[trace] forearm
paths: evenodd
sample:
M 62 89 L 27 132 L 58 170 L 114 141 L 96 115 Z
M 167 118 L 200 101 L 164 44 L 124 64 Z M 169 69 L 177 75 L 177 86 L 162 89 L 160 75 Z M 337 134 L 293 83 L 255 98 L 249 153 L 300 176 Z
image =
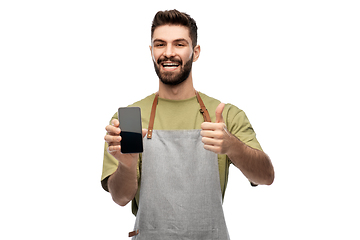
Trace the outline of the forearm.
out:
M 138 188 L 137 173 L 137 165 L 128 168 L 120 164 L 119 163 L 118 169 L 109 177 L 108 182 L 108 187 L 112 197 L 115 203 L 119 204 L 120 206 L 124 206 L 128 204 L 134 197 L 136 193 Z
M 251 148 L 232 135 L 231 134 L 231 139 L 232 143 L 227 154 L 230 159 L 235 166 L 240 169 L 245 176 L 252 182 L 256 184 L 269 185 L 273 184 L 274 178 L 274 171 L 273 166 L 269 157 L 263 152 L 259 150 Z

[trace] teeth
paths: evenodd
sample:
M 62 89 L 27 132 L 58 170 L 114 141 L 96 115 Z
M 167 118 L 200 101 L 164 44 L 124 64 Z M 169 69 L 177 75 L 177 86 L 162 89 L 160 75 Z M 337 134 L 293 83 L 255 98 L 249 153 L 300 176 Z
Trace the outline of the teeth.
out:
M 180 64 L 174 63 L 163 63 L 164 68 L 166 66 L 177 66 Z

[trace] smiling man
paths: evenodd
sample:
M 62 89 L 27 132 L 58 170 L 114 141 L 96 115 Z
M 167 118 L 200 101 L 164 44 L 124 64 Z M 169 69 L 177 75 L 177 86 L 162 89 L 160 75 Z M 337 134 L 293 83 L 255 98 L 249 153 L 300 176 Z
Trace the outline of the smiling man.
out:
M 158 12 L 154 18 L 151 30 L 151 43 L 150 50 L 154 65 L 155 71 L 159 78 L 159 91 L 131 105 L 141 108 L 143 129 L 144 143 L 144 152 L 140 154 L 122 154 L 119 123 L 117 114 L 114 115 L 106 129 L 102 182 L 103 188 L 111 193 L 113 200 L 123 207 L 132 200 L 132 209 L 136 217 L 134 231 L 128 235 L 138 240 L 149 239 L 230 239 L 223 214 L 222 205 L 228 178 L 229 167 L 232 163 L 248 178 L 252 185 L 271 185 L 274 179 L 274 170 L 270 159 L 262 150 L 251 125 L 244 112 L 231 104 L 225 104 L 193 89 L 192 64 L 200 57 L 200 47 L 197 43 L 197 23 L 188 15 L 175 10 Z

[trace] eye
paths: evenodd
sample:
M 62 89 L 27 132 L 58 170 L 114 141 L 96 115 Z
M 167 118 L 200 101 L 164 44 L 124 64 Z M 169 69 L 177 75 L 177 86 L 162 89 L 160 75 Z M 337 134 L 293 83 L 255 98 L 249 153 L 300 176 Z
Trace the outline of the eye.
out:
M 156 43 L 155 42 L 154 47 L 163 47 L 166 45 L 163 43 Z

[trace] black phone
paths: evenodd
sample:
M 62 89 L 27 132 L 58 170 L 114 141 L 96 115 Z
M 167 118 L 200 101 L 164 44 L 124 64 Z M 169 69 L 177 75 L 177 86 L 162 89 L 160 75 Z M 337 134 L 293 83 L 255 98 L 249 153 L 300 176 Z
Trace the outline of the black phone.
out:
M 119 126 L 121 130 L 120 136 L 122 137 L 121 144 L 121 153 L 142 153 L 143 151 L 142 123 L 141 118 L 141 111 L 139 107 L 127 107 L 123 108 L 118 108 L 118 117 L 120 125 Z

